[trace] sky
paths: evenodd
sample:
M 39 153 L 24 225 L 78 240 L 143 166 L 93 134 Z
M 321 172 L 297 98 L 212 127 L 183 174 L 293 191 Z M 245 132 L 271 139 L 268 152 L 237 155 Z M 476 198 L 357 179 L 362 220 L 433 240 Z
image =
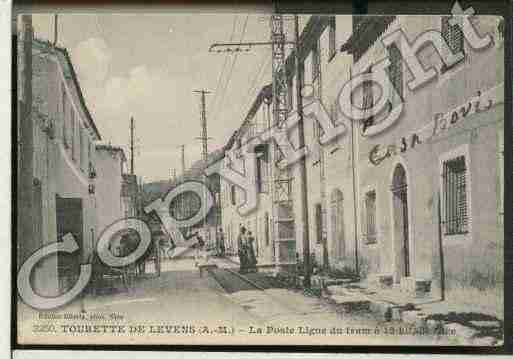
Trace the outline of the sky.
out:
M 183 14 L 101 14 L 59 14 L 58 19 L 58 46 L 67 48 L 74 66 L 88 107 L 104 141 L 123 147 L 128 155 L 130 116 L 134 117 L 136 130 L 137 148 L 135 160 L 135 171 L 146 182 L 169 179 L 173 169 L 181 174 L 181 154 L 179 146 L 185 144 L 186 166 L 201 158 L 201 142 L 196 139 L 200 134 L 200 98 L 193 90 L 206 89 L 213 92 L 206 97 L 209 143 L 209 151 L 221 148 L 242 122 L 252 102 L 262 87 L 271 82 L 271 52 L 269 47 L 255 47 L 250 51 L 237 54 L 208 52 L 210 45 L 216 42 L 269 41 L 269 20 L 262 14 Z M 49 14 L 33 15 L 35 38 L 53 40 L 54 16 Z

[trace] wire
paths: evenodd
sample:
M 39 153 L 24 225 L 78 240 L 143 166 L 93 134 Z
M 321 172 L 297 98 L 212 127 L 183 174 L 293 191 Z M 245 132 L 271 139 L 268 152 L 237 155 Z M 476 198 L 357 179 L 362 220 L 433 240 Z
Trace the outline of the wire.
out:
M 106 43 L 106 39 L 105 32 L 99 21 L 100 20 L 98 15 L 95 15 L 96 24 L 98 33 L 99 33 L 99 37 Z M 111 61 L 108 61 L 107 63 L 107 67 L 106 78 L 109 76 L 111 68 Z
M 265 64 L 261 63 L 260 67 L 256 70 L 258 70 L 255 77 L 254 77 L 251 85 L 244 101 L 243 100 L 244 106 L 242 107 L 245 112 L 242 115 L 244 119 L 245 113 L 249 112 L 249 108 L 252 104 L 252 95 L 254 94 L 255 90 L 258 90 L 257 85 L 262 82 L 261 81 L 262 78 L 270 64 L 271 57 L 269 57 L 266 53 L 262 59 L 263 60 L 267 59 Z
M 237 52 L 234 57 L 234 61 L 232 62 L 230 70 L 227 81 L 222 92 L 221 102 L 219 103 L 220 107 L 217 108 L 215 113 L 214 118 L 216 118 L 220 108 L 222 108 L 224 104 L 227 91 L 231 78 L 232 78 L 233 70 L 237 61 L 238 55 L 239 53 Z M 248 20 L 250 15 L 246 15 L 245 23 L 244 24 L 239 42 L 242 42 L 244 38 L 247 27 Z
M 219 89 L 223 75 L 225 72 L 228 62 L 229 57 L 227 54 L 221 71 L 218 77 L 217 82 L 214 93 L 214 98 L 212 102 L 212 107 L 216 109 L 216 113 L 217 111 L 217 101 L 219 97 Z M 235 33 L 236 26 L 238 21 L 238 15 L 235 15 L 233 20 L 233 24 L 231 34 L 229 40 L 231 42 Z
M 260 81 L 265 73 L 265 70 L 269 67 L 271 58 L 268 54 L 264 54 L 264 56 L 262 60 L 266 59 L 266 60 L 265 64 L 261 62 L 258 73 L 253 80 L 249 89 L 246 100 L 245 102 L 249 100 L 250 102 L 251 98 L 251 94 L 257 89 L 257 86 Z

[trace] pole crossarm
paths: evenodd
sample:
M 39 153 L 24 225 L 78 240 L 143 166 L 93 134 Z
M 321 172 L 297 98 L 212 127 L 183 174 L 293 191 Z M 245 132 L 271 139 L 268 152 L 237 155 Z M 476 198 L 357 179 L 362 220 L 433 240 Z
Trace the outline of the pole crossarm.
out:
M 251 42 L 219 43 L 215 43 L 210 46 L 209 52 L 238 52 L 249 51 L 254 46 L 271 46 L 279 43 L 277 42 L 268 41 L 264 42 Z M 280 43 L 288 45 L 295 45 L 295 41 L 284 41 Z M 227 49 L 217 49 L 217 48 L 227 47 Z M 236 47 L 233 51 L 231 47 Z

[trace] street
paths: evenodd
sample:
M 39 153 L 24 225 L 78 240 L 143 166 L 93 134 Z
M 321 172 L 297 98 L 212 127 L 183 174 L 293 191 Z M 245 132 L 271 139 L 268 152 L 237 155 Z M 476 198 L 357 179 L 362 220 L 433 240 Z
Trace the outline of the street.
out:
M 411 343 L 415 334 L 414 344 L 451 343 L 451 336 L 443 338 L 427 335 L 419 336 L 414 327 L 401 324 L 402 332 L 394 331 L 384 335 L 391 327 L 398 324 L 380 322 L 367 311 L 344 313 L 334 305 L 318 297 L 305 296 L 302 292 L 280 288 L 271 288 L 272 282 L 259 279 L 257 288 L 235 275 L 237 268 L 235 264 L 224 259 L 212 258 L 208 262 L 219 267 L 204 273 L 201 278 L 193 259 L 176 259 L 163 261 L 161 277 L 156 277 L 148 265 L 146 277 L 136 279 L 128 292 L 120 289 L 115 292 L 96 296 L 87 295 L 58 310 L 49 312 L 37 312 L 24 305 L 20 305 L 18 321 L 24 328 L 23 333 L 32 333 L 19 338 L 20 342 L 29 341 L 37 344 L 43 337 L 44 341 L 79 344 L 87 342 L 88 335 L 96 334 L 95 341 L 99 344 L 111 342 L 114 335 L 119 344 L 143 343 L 154 344 L 246 344 L 250 336 L 252 343 L 265 344 L 286 344 L 292 336 L 305 337 L 303 344 L 313 345 L 320 344 L 342 345 L 350 338 L 351 344 L 400 344 Z M 38 332 L 45 328 L 55 334 L 50 337 Z

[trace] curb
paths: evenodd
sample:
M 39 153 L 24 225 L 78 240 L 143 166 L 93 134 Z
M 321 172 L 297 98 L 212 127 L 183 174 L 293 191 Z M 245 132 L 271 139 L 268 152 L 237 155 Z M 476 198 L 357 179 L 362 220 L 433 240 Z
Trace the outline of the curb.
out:
M 413 325 L 420 328 L 425 328 L 434 335 L 444 335 L 458 338 L 465 341 L 470 341 L 471 345 L 482 346 L 491 346 L 500 345 L 501 340 L 491 336 L 475 336 L 481 332 L 472 327 L 456 322 L 450 322 L 443 320 L 428 319 L 428 316 L 421 310 L 410 304 L 400 305 L 394 303 L 372 299 L 365 295 L 359 296 L 360 300 L 356 300 L 348 295 L 345 300 L 339 299 L 337 295 L 328 296 L 337 306 L 342 308 L 346 312 L 351 310 L 355 305 L 359 308 L 366 309 L 371 313 L 376 314 L 378 319 L 387 322 L 395 321 Z M 368 306 L 361 307 L 357 304 L 364 301 L 368 302 Z

